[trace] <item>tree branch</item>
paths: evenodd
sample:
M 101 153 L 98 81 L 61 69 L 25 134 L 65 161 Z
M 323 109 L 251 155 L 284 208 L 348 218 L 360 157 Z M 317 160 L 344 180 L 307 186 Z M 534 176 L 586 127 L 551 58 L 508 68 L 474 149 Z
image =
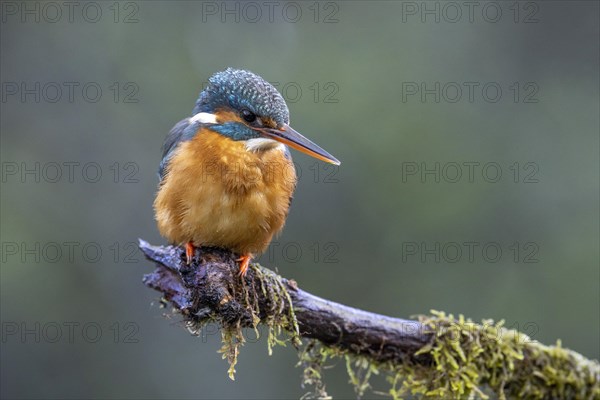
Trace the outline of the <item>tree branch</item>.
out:
M 409 391 L 430 396 L 460 396 L 473 392 L 484 399 L 485 395 L 477 386 L 484 384 L 499 392 L 499 396 L 546 398 L 600 398 L 600 368 L 597 362 L 588 360 L 577 353 L 557 347 L 544 346 L 515 331 L 510 331 L 490 322 L 482 326 L 463 319 L 455 320 L 442 314 L 430 318 L 424 317 L 417 321 L 394 318 L 364 311 L 326 300 L 301 290 L 293 280 L 287 280 L 256 264 L 251 267 L 243 279 L 239 277 L 235 255 L 226 250 L 214 248 L 201 248 L 191 265 L 186 265 L 183 249 L 174 246 L 157 247 L 140 240 L 140 248 L 148 259 L 158 264 L 155 271 L 144 276 L 144 284 L 163 293 L 163 298 L 182 314 L 186 320 L 200 325 L 208 321 L 218 321 L 224 329 L 255 327 L 257 323 L 279 324 L 293 335 L 317 340 L 340 354 L 365 359 L 374 367 L 392 371 L 394 386 L 390 391 L 393 396 Z M 403 390 L 395 389 L 397 379 L 403 381 Z M 234 365 L 237 347 L 232 357 Z

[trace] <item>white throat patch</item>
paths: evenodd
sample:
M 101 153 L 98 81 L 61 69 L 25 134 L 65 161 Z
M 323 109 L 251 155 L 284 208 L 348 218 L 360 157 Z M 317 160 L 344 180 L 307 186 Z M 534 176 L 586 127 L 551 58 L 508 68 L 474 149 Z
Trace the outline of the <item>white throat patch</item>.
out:
M 264 150 L 277 149 L 281 151 L 285 151 L 285 146 L 281 143 L 271 139 L 265 138 L 254 138 L 245 141 L 245 146 L 248 151 L 260 151 Z
M 192 123 L 196 122 L 205 123 L 211 123 L 216 124 L 217 122 L 216 116 L 217 115 L 209 113 L 201 112 L 197 114 L 196 114 L 190 118 L 189 117 L 189 122 Z

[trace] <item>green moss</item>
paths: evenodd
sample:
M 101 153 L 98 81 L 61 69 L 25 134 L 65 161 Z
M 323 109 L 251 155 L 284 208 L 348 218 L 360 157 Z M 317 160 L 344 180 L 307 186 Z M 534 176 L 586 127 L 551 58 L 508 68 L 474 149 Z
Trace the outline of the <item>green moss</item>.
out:
M 332 399 L 327 393 L 323 377 L 323 370 L 327 367 L 326 364 L 329 359 L 338 357 L 342 354 L 334 349 L 323 346 L 317 341 L 311 339 L 299 354 L 300 361 L 297 365 L 303 367 L 302 388 L 310 388 L 311 390 L 302 397 L 303 400 L 314 399 Z
M 343 357 L 345 357 L 347 373 L 348 373 L 350 383 L 354 388 L 358 398 L 362 397 L 367 390 L 371 387 L 369 382 L 372 375 L 379 375 L 379 368 L 376 364 L 364 357 L 354 357 L 347 354 Z
M 431 355 L 432 365 L 405 362 L 401 364 L 387 363 L 378 363 L 364 356 L 359 356 L 314 342 L 301 355 L 301 362 L 304 367 L 304 382 L 315 387 L 314 397 L 319 398 L 325 387 L 322 381 L 322 370 L 326 362 L 336 358 L 345 360 L 350 382 L 354 387 L 358 397 L 363 396 L 366 390 L 370 388 L 369 379 L 372 375 L 381 373 L 387 376 L 390 387 L 385 392 L 396 400 L 411 395 L 421 398 L 468 399 L 506 398 L 531 399 L 600 399 L 600 367 L 597 362 L 587 360 L 578 354 L 562 348 L 559 341 L 556 346 L 545 346 L 516 331 L 503 328 L 503 321 L 496 323 L 487 319 L 479 325 L 459 315 L 458 319 L 440 312 L 432 311 L 433 316 L 420 316 L 419 320 L 433 336 L 430 342 L 416 353 Z
M 235 368 L 240 347 L 245 341 L 243 334 L 241 329 L 236 329 L 229 328 L 225 329 L 221 329 L 222 339 L 222 346 L 218 353 L 222 353 L 222 357 L 227 360 L 229 364 L 228 375 L 231 380 L 235 380 Z
M 542 399 L 600 399 L 600 367 L 597 361 L 591 361 L 572 351 L 562 348 L 560 341 L 554 346 L 545 346 L 523 334 L 503 327 L 503 321 L 496 322 L 485 320 L 478 324 L 461 316 L 455 318 L 442 312 L 432 311 L 432 316 L 418 316 L 420 322 L 431 336 L 431 341 L 415 354 L 429 355 L 431 363 L 417 363 L 407 356 L 403 362 L 378 363 L 374 359 L 311 340 L 299 353 L 303 374 L 302 384 L 313 389 L 304 398 L 330 398 L 325 389 L 323 371 L 332 360 L 344 360 L 350 382 L 359 398 L 371 389 L 370 378 L 378 374 L 384 375 L 390 385 L 384 392 L 395 399 L 413 395 L 422 398 L 466 399 L 509 398 Z M 222 300 L 227 304 L 231 303 L 235 312 L 205 315 L 200 318 L 188 316 L 186 320 L 189 331 L 197 335 L 206 323 L 215 322 L 221 327 L 222 345 L 220 351 L 229 364 L 228 376 L 233 380 L 240 347 L 246 342 L 241 328 L 250 325 L 258 333 L 257 327 L 261 323 L 268 327 L 267 347 L 270 355 L 275 345 L 285 345 L 289 340 L 297 349 L 301 344 L 298 325 L 289 294 L 279 275 L 254 263 L 251 267 L 256 279 L 245 281 L 240 280 L 231 288 L 232 297 Z M 231 314 L 237 316 L 232 322 Z
M 267 310 L 264 322 L 268 328 L 268 354 L 272 355 L 272 348 L 276 345 L 281 345 L 285 346 L 285 340 L 290 340 L 295 347 L 301 346 L 298 323 L 292 306 L 292 301 L 286 287 L 282 282 L 280 277 L 273 272 L 265 268 L 261 268 L 258 264 L 253 264 L 252 267 L 254 272 L 260 283 L 262 295 L 269 300 L 268 303 L 272 306 Z M 258 302 L 256 298 L 255 307 L 254 312 L 257 312 Z M 256 289 L 252 293 L 256 296 Z
M 239 280 L 239 286 L 230 288 L 233 296 L 224 300 L 224 304 L 238 302 L 243 311 L 234 314 L 249 316 L 250 324 L 257 337 L 261 337 L 257 326 L 262 323 L 267 327 L 268 331 L 267 337 L 268 353 L 272 355 L 272 348 L 277 345 L 284 347 L 289 340 L 297 349 L 301 344 L 298 323 L 296 319 L 289 294 L 280 277 L 268 269 L 261 268 L 258 264 L 250 264 L 256 278 L 249 286 L 245 280 Z M 246 341 L 242 329 L 249 324 L 239 319 L 230 320 L 229 315 L 225 318 L 221 315 L 210 314 L 198 319 L 189 315 L 185 322 L 189 332 L 195 335 L 200 335 L 203 327 L 210 323 L 217 323 L 221 329 L 221 336 L 222 346 L 219 351 L 229 364 L 228 375 L 230 379 L 235 380 L 235 368 L 241 347 Z M 259 290 L 261 294 L 263 309 L 259 306 Z M 257 280 L 259 287 L 255 287 Z
M 440 312 L 432 311 L 433 316 L 422 316 L 418 319 L 433 334 L 431 342 L 417 353 L 432 355 L 433 365 L 429 367 L 418 365 L 402 365 L 391 381 L 396 384 L 402 379 L 402 386 L 392 394 L 398 397 L 406 393 L 421 394 L 427 397 L 461 398 L 470 397 L 485 399 L 489 397 L 481 388 L 490 388 L 500 399 L 511 398 L 544 399 L 549 398 L 591 399 L 600 397 L 600 368 L 597 362 L 588 361 L 576 353 L 562 348 L 559 341 L 556 346 L 545 346 L 519 332 L 503 328 L 503 320 L 497 323 L 487 320 L 478 325 L 460 315 L 458 319 Z

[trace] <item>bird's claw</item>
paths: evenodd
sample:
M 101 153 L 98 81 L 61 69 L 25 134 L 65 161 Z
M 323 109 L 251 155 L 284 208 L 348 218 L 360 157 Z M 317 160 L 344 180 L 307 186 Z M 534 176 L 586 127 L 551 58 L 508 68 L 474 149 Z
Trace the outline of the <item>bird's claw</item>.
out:
M 194 242 L 189 241 L 191 242 L 187 242 L 185 246 L 186 258 L 186 264 L 189 265 L 192 263 L 193 258 L 195 251 L 195 247 L 193 243 Z
M 236 261 L 240 262 L 240 268 L 239 275 L 240 277 L 244 277 L 246 275 L 252 256 L 250 255 L 244 255 L 239 258 Z

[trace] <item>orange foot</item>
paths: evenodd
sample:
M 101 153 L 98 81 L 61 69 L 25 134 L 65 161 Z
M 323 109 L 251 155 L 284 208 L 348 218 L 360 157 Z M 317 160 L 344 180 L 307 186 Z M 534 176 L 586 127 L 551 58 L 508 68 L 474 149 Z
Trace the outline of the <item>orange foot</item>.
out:
M 192 241 L 190 241 L 185 244 L 186 257 L 186 261 L 187 265 L 190 265 L 192 262 L 193 257 L 195 252 L 195 247 Z
M 240 268 L 239 275 L 240 277 L 244 277 L 246 273 L 249 266 L 249 264 L 252 259 L 252 255 L 251 254 L 247 254 L 242 256 L 238 259 L 236 261 L 240 262 Z

